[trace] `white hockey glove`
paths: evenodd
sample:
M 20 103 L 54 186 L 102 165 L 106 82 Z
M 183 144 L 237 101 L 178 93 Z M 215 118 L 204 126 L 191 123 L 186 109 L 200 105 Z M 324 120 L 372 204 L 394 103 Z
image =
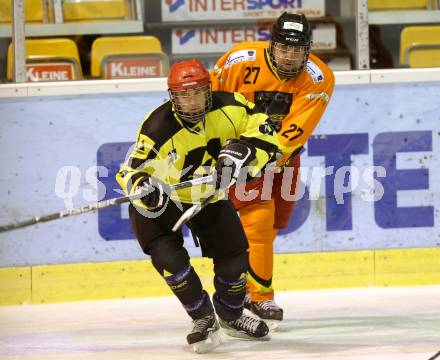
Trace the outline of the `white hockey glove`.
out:
M 220 151 L 215 168 L 216 172 L 216 189 L 225 189 L 234 184 L 239 176 L 240 172 L 255 158 L 256 151 L 253 145 L 241 140 L 234 139 L 227 143 L 221 151 Z

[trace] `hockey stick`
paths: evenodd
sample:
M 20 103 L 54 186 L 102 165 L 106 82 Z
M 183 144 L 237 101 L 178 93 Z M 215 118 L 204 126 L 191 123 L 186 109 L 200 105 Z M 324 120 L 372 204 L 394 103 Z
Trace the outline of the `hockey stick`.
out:
M 438 352 L 434 355 L 427 360 L 433 360 L 438 358 L 439 356 L 440 358 L 440 351 Z
M 94 211 L 100 209 L 117 205 L 132 201 L 143 197 L 150 187 L 148 186 L 140 189 L 132 194 L 120 197 L 102 201 L 89 205 L 78 208 L 63 211 L 39 217 L 35 217 L 28 220 L 22 221 L 16 223 L 3 226 L 0 226 L 0 233 L 9 231 L 41 223 L 76 215 L 78 215 Z M 187 188 L 193 186 L 205 184 L 213 182 L 213 175 L 208 175 L 208 176 L 197 178 L 172 185 L 165 184 L 166 192 L 169 193 L 176 190 Z
M 192 205 L 191 207 L 184 212 L 175 224 L 172 229 L 173 233 L 177 231 L 185 224 L 195 216 L 204 208 L 216 197 L 220 194 L 221 190 L 217 190 L 211 195 L 205 199 L 199 204 Z
M 204 208 L 214 199 L 221 193 L 221 190 L 216 190 L 214 193 L 204 200 L 199 204 L 192 205 L 191 207 L 184 212 L 175 224 L 172 229 L 173 232 L 176 232 L 178 230 L 195 216 Z M 300 147 L 293 152 L 290 156 L 288 160 L 289 161 L 300 154 L 304 151 L 303 147 Z M 231 182 L 225 190 L 226 190 L 236 182 Z

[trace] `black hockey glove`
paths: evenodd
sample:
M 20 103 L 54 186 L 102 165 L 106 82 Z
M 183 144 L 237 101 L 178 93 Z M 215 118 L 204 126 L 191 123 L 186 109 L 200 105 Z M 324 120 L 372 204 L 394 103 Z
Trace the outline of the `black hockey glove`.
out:
M 162 184 L 158 181 L 151 178 L 151 177 L 147 177 L 139 183 L 136 190 L 142 188 L 143 193 L 145 194 L 141 199 L 142 203 L 150 209 L 155 209 L 160 207 L 165 204 L 167 199 L 167 195 Z
M 243 168 L 247 166 L 255 157 L 256 150 L 254 146 L 244 141 L 235 139 L 228 142 L 220 152 L 217 161 L 215 168 L 216 172 L 216 189 L 225 189 L 234 184 Z

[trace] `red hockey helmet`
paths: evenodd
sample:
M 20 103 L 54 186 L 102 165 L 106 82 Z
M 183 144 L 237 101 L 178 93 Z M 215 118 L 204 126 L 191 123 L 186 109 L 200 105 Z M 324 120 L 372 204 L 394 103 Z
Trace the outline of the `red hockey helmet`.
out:
M 170 97 L 175 111 L 179 117 L 181 119 L 192 124 L 196 123 L 203 119 L 206 114 L 212 106 L 212 95 L 209 74 L 203 65 L 199 60 L 190 60 L 175 63 L 171 68 L 168 78 L 168 84 Z
M 168 85 L 169 89 L 174 91 L 185 90 L 189 88 L 192 88 L 205 85 L 209 83 L 209 74 L 208 72 L 200 61 L 196 59 L 193 60 L 183 61 L 175 63 L 171 68 L 168 78 Z

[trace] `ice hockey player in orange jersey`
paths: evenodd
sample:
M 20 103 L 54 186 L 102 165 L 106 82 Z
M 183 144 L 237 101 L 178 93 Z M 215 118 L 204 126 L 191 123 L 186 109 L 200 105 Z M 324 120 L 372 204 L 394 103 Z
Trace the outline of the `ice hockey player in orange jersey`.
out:
M 271 33 L 271 42 L 245 42 L 238 44 L 220 58 L 211 74 L 212 88 L 217 91 L 240 92 L 249 100 L 255 103 L 259 110 L 264 110 L 276 126 L 283 156 L 279 159 L 275 168 L 267 171 L 264 177 L 247 183 L 245 189 L 231 189 L 229 196 L 238 211 L 249 242 L 248 295 L 246 299 L 245 307 L 266 321 L 270 327 L 275 328 L 283 318 L 283 310 L 274 302 L 274 291 L 272 287 L 273 265 L 273 243 L 279 229 L 287 227 L 295 203 L 288 196 L 295 193 L 300 163 L 299 153 L 320 120 L 332 95 L 334 86 L 334 76 L 331 70 L 317 57 L 310 53 L 311 37 L 310 26 L 305 16 L 285 12 L 274 23 Z M 248 194 L 254 190 L 258 190 L 258 196 L 252 200 L 245 199 L 239 194 Z M 273 179 L 271 194 L 263 189 L 263 183 Z M 283 176 L 288 187 L 283 186 Z

